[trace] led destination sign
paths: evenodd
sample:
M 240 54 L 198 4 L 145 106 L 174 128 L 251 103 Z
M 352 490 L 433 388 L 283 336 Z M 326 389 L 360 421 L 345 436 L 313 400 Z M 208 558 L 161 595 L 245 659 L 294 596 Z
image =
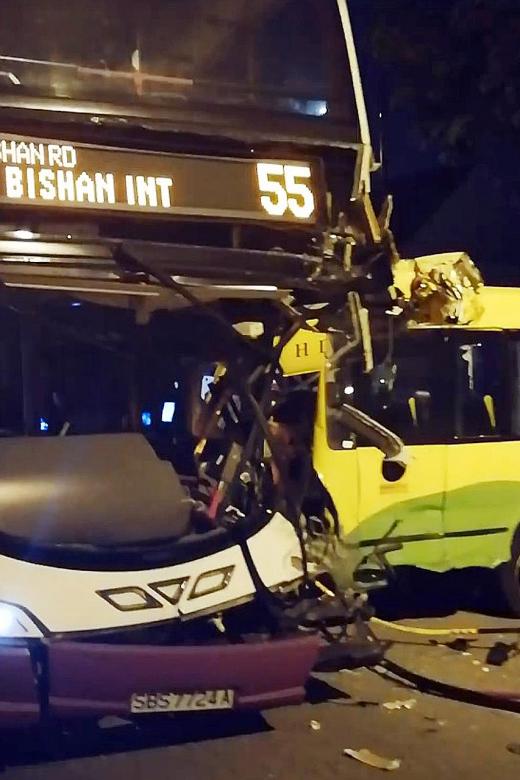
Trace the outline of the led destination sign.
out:
M 317 207 L 315 195 L 314 171 L 309 162 L 274 160 L 250 160 L 186 156 L 125 150 L 18 137 L 0 134 L 0 204 L 44 207 L 194 216 L 300 223 L 314 223 L 317 219 Z

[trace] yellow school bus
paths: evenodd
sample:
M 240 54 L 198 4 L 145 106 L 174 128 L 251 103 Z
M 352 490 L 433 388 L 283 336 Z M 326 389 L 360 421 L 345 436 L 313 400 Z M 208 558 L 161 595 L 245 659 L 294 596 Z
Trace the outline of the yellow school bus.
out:
M 394 566 L 414 566 L 437 572 L 474 566 L 496 569 L 502 590 L 512 611 L 520 615 L 520 289 L 480 286 L 463 324 L 455 317 L 423 322 L 412 317 L 405 328 L 391 333 L 370 371 L 358 361 L 349 361 L 349 352 L 327 379 L 328 340 L 320 334 L 301 331 L 286 348 L 282 363 L 287 374 L 319 372 L 313 458 L 316 470 L 336 503 L 343 532 L 355 544 L 369 548 L 380 540 L 398 542 L 402 546 L 387 557 Z M 409 458 L 406 472 L 392 482 L 386 480 L 381 469 L 381 452 L 340 424 L 330 413 L 331 383 L 336 395 L 343 393 L 346 401 L 365 411 L 404 438 Z M 401 261 L 395 271 L 396 284 L 409 295 L 417 263 Z

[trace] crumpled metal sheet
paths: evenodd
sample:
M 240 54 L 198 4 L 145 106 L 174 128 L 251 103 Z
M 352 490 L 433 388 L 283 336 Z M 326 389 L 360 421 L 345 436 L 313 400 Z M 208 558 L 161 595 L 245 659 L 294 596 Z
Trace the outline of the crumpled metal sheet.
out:
M 418 323 L 426 323 L 434 325 L 453 324 L 462 325 L 467 324 L 476 319 L 482 314 L 483 308 L 479 294 L 483 281 L 480 271 L 465 252 L 455 257 L 443 256 L 415 260 L 414 273 L 410 286 L 410 296 L 409 301 L 410 319 Z
M 309 569 L 312 577 L 324 571 L 331 576 L 339 592 L 344 592 L 356 589 L 356 572 L 359 566 L 367 556 L 366 548 L 360 548 L 342 538 L 338 538 L 334 533 L 328 533 L 308 539 L 306 544 Z

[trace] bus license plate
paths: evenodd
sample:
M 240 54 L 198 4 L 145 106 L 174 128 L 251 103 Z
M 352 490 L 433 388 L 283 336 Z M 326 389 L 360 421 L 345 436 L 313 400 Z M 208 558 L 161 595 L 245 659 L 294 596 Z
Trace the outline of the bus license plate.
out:
M 130 708 L 131 713 L 138 714 L 165 712 L 179 712 L 209 710 L 221 710 L 232 709 L 234 704 L 234 691 L 230 689 L 217 689 L 200 692 L 184 693 L 160 693 L 132 694 Z

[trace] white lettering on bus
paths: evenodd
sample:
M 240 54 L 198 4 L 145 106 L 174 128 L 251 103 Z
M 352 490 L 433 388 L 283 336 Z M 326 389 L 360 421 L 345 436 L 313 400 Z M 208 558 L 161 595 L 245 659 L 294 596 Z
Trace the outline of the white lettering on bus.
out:
M 36 190 L 35 173 L 34 168 L 27 168 L 27 190 L 29 198 L 34 199 L 36 198 Z
M 56 189 L 53 182 L 55 175 L 53 171 L 49 169 L 42 168 L 38 174 L 38 179 L 40 186 L 40 196 L 45 200 L 51 201 L 56 199 Z
M 150 206 L 156 208 L 158 204 L 155 178 L 151 176 L 146 177 L 142 176 L 136 176 L 137 199 L 140 206 Z
M 76 151 L 73 146 L 67 145 L 49 144 L 47 148 L 48 156 L 48 165 L 60 168 L 74 168 L 77 163 L 77 156 Z
M 45 149 L 44 144 L 40 143 L 39 144 L 35 144 L 31 142 L 29 146 L 30 146 L 31 156 L 31 165 L 35 165 L 38 164 L 43 166 L 45 162 Z
M 83 172 L 76 178 L 76 197 L 77 201 L 82 202 L 86 199 L 90 203 L 96 203 L 96 192 L 94 180 L 85 172 Z
M 61 162 L 61 146 L 54 144 L 49 144 L 48 149 L 48 164 L 52 166 L 62 167 Z
M 170 190 L 173 186 L 173 180 L 168 177 L 157 177 L 156 182 L 158 187 L 160 191 L 161 205 L 164 208 L 171 208 L 171 201 Z
M 6 193 L 9 198 L 15 199 L 22 198 L 24 194 L 23 182 L 21 169 L 15 166 L 6 166 L 5 170 L 6 184 Z
M 17 163 L 25 163 L 28 165 L 32 164 L 30 150 L 29 146 L 25 142 L 20 142 L 17 147 Z
M 5 182 L 5 196 L 10 200 L 51 201 L 73 204 L 125 206 L 150 209 L 170 210 L 173 200 L 174 179 L 166 176 L 138 175 L 100 171 L 89 168 L 77 171 L 78 153 L 73 145 L 0 139 L 0 161 L 3 165 Z
M 59 169 L 56 174 L 56 181 L 58 197 L 59 201 L 74 202 L 76 197 L 75 192 L 75 181 L 73 172 L 69 170 L 65 171 Z
M 62 146 L 62 157 L 63 167 L 70 168 L 76 167 L 77 163 L 77 156 L 76 151 L 73 146 L 67 145 Z
M 7 141 L 3 138 L 0 142 L 0 161 L 4 163 L 12 163 L 20 165 L 43 166 L 63 168 L 74 168 L 77 164 L 77 154 L 75 148 L 71 145 L 66 145 L 52 144 L 46 145 L 43 143 Z
M 0 148 L 2 160 L 5 163 L 10 162 L 17 163 L 16 148 L 16 142 L 12 141 L 8 143 L 3 139 L 0 144 Z
M 125 175 L 126 191 L 126 197 L 128 205 L 135 205 L 136 201 L 135 196 L 134 177 L 130 175 Z
M 172 202 L 170 190 L 173 186 L 173 181 L 170 177 L 138 176 L 125 175 L 126 191 L 126 197 L 129 205 L 135 205 L 137 201 L 138 206 L 157 208 L 160 200 L 160 206 L 163 208 L 170 208 Z
M 17 143 L 13 141 L 8 142 L 2 139 L 0 142 L 0 160 L 5 163 L 12 162 L 17 164 L 21 164 L 25 163 L 33 166 L 37 164 L 43 166 L 45 163 L 45 146 L 42 142 L 37 144 L 33 142 L 28 143 L 24 142 Z
M 96 197 L 97 203 L 102 204 L 107 203 L 112 204 L 116 204 L 115 187 L 115 176 L 111 173 L 102 174 L 97 171 L 95 175 Z

